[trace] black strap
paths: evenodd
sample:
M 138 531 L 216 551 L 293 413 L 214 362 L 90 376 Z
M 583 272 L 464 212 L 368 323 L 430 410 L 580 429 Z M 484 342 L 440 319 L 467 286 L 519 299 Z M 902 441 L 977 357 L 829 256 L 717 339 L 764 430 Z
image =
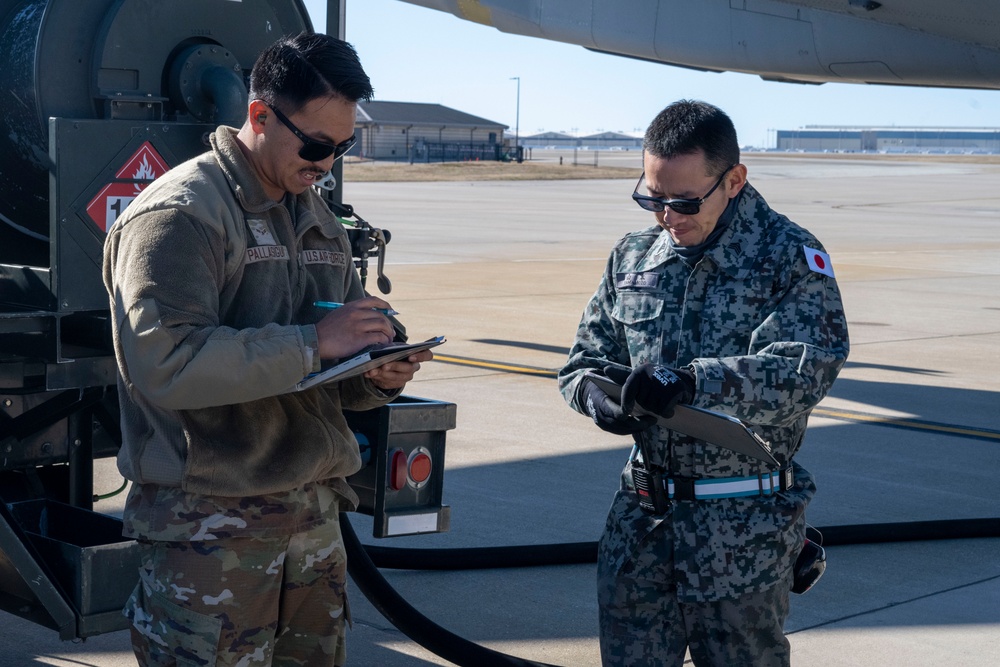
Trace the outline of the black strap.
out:
M 674 487 L 673 500 L 695 500 L 695 486 L 696 478 L 680 477 L 671 478 Z

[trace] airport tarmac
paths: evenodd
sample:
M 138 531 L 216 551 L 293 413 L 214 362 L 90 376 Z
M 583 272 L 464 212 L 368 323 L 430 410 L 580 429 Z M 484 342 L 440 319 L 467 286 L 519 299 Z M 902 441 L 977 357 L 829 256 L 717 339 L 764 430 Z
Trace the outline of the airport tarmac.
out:
M 448 432 L 444 500 L 452 509 L 448 533 L 375 540 L 368 517 L 351 515 L 353 528 L 365 543 L 414 548 L 484 547 L 597 541 L 631 441 L 604 433 L 565 405 L 550 374 L 562 364 L 584 306 L 596 286 L 609 249 L 618 237 L 653 220 L 630 201 L 633 180 L 517 182 L 352 183 L 347 179 L 344 198 L 367 220 L 392 232 L 385 268 L 394 288 L 388 298 L 415 340 L 442 334 L 449 340 L 438 352 L 450 361 L 427 362 L 406 394 L 457 404 L 457 427 Z M 1000 517 L 1000 164 L 747 155 L 750 179 L 773 207 L 816 233 L 832 256 L 851 326 L 851 357 L 829 397 L 816 409 L 798 461 L 815 473 L 820 489 L 807 515 L 813 527 Z M 870 665 L 987 667 L 1000 663 L 1000 537 L 830 546 L 827 573 L 812 591 L 794 598 L 787 627 L 795 665 L 826 667 Z M 525 659 L 568 667 L 599 665 L 593 564 L 453 571 L 383 570 L 385 577 L 408 602 L 437 624 L 470 641 Z M 0 633 L 6 639 L 1 664 L 118 667 L 134 664 L 125 631 L 99 636 L 81 643 L 61 642 L 53 631 L 3 614 Z M 349 635 L 349 665 L 414 667 L 452 664 L 424 649 L 388 623 L 355 588 L 350 589 L 354 626 Z M 100 461 L 98 491 L 118 485 L 109 461 Z M 600 156 L 638 167 L 638 153 Z M 119 510 L 119 500 L 98 506 L 110 514 Z

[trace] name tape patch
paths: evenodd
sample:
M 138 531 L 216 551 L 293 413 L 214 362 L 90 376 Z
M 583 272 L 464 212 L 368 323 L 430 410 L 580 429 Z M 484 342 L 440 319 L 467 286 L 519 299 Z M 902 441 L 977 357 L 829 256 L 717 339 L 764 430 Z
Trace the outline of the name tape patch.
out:
M 303 263 L 308 264 L 323 264 L 341 267 L 346 267 L 346 261 L 345 253 L 338 251 L 334 251 L 318 249 L 306 249 L 300 252 L 300 257 Z
M 652 272 L 632 273 L 620 273 L 616 274 L 616 288 L 622 288 L 654 289 L 658 286 L 659 273 L 650 271 Z
M 261 245 L 263 246 L 249 247 L 246 252 L 247 262 L 249 264 L 264 261 L 288 261 L 288 252 L 286 247 L 281 245 Z

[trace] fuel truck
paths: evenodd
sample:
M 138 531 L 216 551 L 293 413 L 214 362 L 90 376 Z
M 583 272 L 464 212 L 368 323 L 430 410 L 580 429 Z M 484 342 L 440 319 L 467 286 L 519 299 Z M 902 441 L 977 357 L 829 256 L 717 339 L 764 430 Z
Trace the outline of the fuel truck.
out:
M 172 167 L 207 150 L 207 136 L 220 124 L 241 126 L 246 112 L 249 73 L 258 54 L 280 36 L 313 29 L 301 0 L 0 0 L 0 222 L 0 610 L 56 630 L 62 639 L 83 638 L 128 627 L 121 609 L 135 584 L 138 561 L 134 543 L 122 537 L 119 517 L 95 512 L 94 461 L 115 456 L 121 441 L 108 301 L 101 275 L 103 241 L 110 226 L 141 190 Z M 455 424 L 455 405 L 405 395 L 381 409 L 348 415 L 367 465 L 349 481 L 362 498 L 361 511 L 372 515 L 375 537 L 447 530 L 450 508 L 441 505 L 445 432 Z M 340 187 L 323 195 L 349 228 L 357 267 L 365 278 L 368 258 L 378 258 L 380 290 L 387 292 L 391 284 L 381 271 L 389 233 L 371 226 L 340 200 Z M 340 16 L 340 1 L 330 0 L 330 15 Z

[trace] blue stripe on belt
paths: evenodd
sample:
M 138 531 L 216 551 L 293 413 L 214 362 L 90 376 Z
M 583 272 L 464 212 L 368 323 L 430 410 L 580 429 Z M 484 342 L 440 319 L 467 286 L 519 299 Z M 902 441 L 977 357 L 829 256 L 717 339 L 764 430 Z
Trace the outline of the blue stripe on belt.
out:
M 713 478 L 700 479 L 676 477 L 666 479 L 668 498 L 680 500 L 703 500 L 725 498 L 770 496 L 792 487 L 794 482 L 791 466 L 781 470 L 743 477 Z

